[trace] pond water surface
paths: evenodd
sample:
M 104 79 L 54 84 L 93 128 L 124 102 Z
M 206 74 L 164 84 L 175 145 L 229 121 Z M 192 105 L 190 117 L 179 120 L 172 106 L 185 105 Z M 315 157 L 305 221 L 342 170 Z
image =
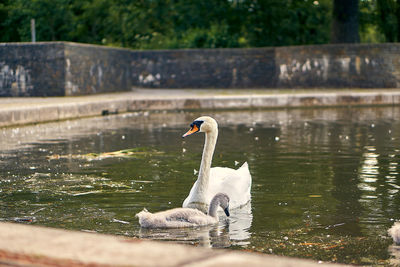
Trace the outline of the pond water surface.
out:
M 0 128 L 0 220 L 95 232 L 171 241 L 199 246 L 219 247 L 306 258 L 323 261 L 362 264 L 388 264 L 394 260 L 397 249 L 385 232 L 394 222 L 400 219 L 400 179 L 399 175 L 400 149 L 400 107 L 374 108 L 301 109 L 228 112 L 206 112 L 219 122 L 219 137 L 212 165 L 236 168 L 247 160 L 253 179 L 251 203 L 242 209 L 232 210 L 229 218 L 221 216 L 219 224 L 215 226 L 189 229 L 149 230 L 141 229 L 134 215 L 145 207 L 152 212 L 181 206 L 195 180 L 201 157 L 204 135 L 198 134 L 182 139 L 182 134 L 188 130 L 189 124 L 201 113 L 135 113 L 11 128 Z M 132 149 L 130 155 L 100 153 Z

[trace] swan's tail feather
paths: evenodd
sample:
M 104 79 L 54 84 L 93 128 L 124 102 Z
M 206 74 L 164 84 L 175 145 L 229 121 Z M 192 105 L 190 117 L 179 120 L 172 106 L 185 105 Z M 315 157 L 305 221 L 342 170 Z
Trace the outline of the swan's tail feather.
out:
M 246 163 L 245 161 L 242 166 L 238 169 L 241 170 L 242 175 L 247 176 L 245 177 L 249 177 L 248 181 L 248 185 L 247 186 L 248 190 L 246 194 L 249 195 L 249 200 L 251 196 L 251 190 L 252 180 L 250 172 L 248 165 L 247 161 Z
M 247 174 L 250 175 L 250 172 L 249 167 L 247 162 L 244 162 L 240 168 L 237 170 L 240 171 L 242 173 L 246 173 L 246 176 Z
M 248 168 L 248 163 L 246 162 L 245 161 L 239 169 L 244 168 Z

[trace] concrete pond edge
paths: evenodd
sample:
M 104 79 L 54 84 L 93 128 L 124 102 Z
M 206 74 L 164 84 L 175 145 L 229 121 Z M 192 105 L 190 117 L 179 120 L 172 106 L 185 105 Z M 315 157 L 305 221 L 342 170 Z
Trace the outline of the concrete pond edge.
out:
M 126 237 L 49 228 L 18 223 L 0 222 L 0 266 L 122 266 L 197 266 L 201 267 L 216 266 L 295 266 L 299 267 L 306 266 L 332 266 L 332 264 L 312 261 L 311 260 L 282 257 L 257 253 L 234 251 L 223 249 L 217 249 L 201 248 L 166 242 L 159 242 Z
M 239 90 L 235 93 L 223 93 L 217 90 L 211 91 L 195 90 L 179 94 L 180 90 L 152 90 L 148 89 L 133 92 L 73 97 L 31 98 L 0 99 L 0 127 L 62 120 L 119 113 L 139 111 L 153 111 L 160 110 L 164 111 L 185 110 L 214 110 L 247 109 L 289 108 L 312 107 L 364 106 L 381 105 L 395 105 L 400 104 L 400 90 L 372 90 L 368 91 L 344 90 L 331 92 L 317 91 L 294 93 L 272 93 L 266 90 L 255 93 L 247 93 Z

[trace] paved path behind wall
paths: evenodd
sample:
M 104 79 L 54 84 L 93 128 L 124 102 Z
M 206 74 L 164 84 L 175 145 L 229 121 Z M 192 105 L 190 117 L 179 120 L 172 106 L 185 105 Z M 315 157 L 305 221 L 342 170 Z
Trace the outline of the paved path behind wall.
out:
M 73 97 L 0 98 L 0 127 L 24 124 L 71 119 L 120 112 L 126 112 L 142 110 L 184 110 L 207 109 L 251 109 L 274 108 L 328 106 L 371 105 L 391 105 L 400 104 L 400 90 L 383 90 L 378 89 L 360 90 L 278 90 L 182 90 L 160 89 L 142 89 L 131 92 Z

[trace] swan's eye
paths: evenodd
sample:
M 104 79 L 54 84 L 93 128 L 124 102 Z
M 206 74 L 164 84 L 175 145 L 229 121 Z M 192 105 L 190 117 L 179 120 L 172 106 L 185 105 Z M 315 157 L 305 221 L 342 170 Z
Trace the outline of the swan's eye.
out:
M 195 121 L 191 124 L 190 125 L 191 129 L 182 136 L 183 138 L 194 133 L 198 132 L 200 129 L 200 127 L 203 122 L 204 121 Z
M 197 126 L 198 129 L 200 129 L 200 126 L 205 122 L 203 121 L 195 121 L 189 126 L 194 127 L 192 126 Z

